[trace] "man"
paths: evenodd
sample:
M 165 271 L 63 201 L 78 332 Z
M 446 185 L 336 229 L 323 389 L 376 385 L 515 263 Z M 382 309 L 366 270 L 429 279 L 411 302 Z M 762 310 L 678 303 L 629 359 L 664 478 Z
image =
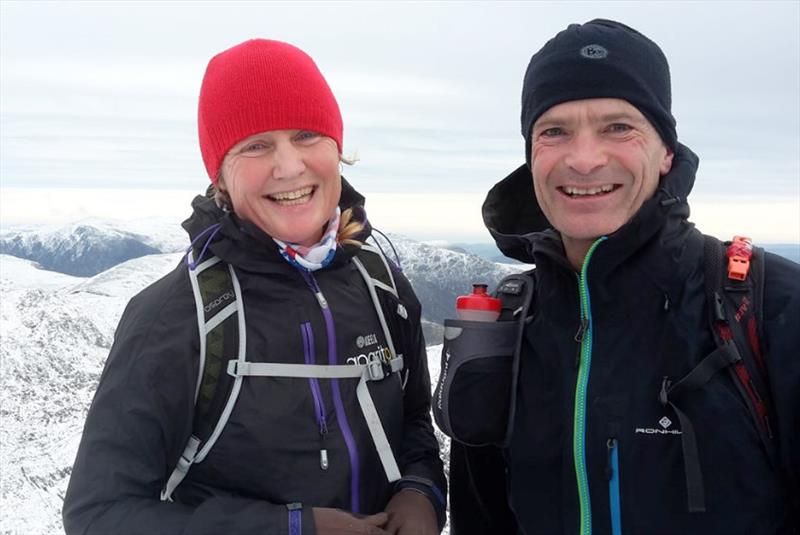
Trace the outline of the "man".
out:
M 502 450 L 453 445 L 451 457 L 451 517 L 454 535 L 478 533 L 575 534 L 603 533 L 664 534 L 772 534 L 797 532 L 795 513 L 800 510 L 800 265 L 767 253 L 760 341 L 766 363 L 768 383 L 760 395 L 770 401 L 769 428 L 753 418 L 732 374 L 723 369 L 708 374 L 698 386 L 678 399 L 672 387 L 696 368 L 716 347 L 705 290 L 704 236 L 688 222 L 688 200 L 699 159 L 677 140 L 667 60 L 657 45 L 635 30 L 614 21 L 595 20 L 583 25 L 572 25 L 551 39 L 531 60 L 524 79 L 521 119 L 527 162 L 491 189 L 483 208 L 484 220 L 504 254 L 536 265 L 533 313 L 522 343 L 513 425 L 508 445 Z

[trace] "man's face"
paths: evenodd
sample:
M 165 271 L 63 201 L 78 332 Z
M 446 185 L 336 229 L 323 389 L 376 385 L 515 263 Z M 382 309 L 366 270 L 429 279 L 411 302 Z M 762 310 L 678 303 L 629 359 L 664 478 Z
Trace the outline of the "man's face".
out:
M 622 99 L 601 98 L 566 102 L 552 107 L 539 117 L 532 129 L 531 163 L 534 189 L 538 202 L 549 221 L 561 234 L 565 245 L 590 243 L 597 238 L 614 232 L 631 219 L 645 201 L 654 194 L 660 179 L 671 167 L 673 154 L 664 144 L 654 128 L 638 109 Z

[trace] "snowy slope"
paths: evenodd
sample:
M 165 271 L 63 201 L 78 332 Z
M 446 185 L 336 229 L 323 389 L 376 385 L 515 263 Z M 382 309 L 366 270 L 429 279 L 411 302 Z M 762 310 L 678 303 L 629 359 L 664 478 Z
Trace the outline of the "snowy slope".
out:
M 63 533 L 60 511 L 85 417 L 111 344 L 118 319 L 130 297 L 173 268 L 180 260 L 181 254 L 161 254 L 130 260 L 92 278 L 74 277 L 42 270 L 31 262 L 0 254 L 0 286 L 3 292 L 0 307 L 0 469 L 2 476 L 0 487 L 0 533 L 25 535 Z M 438 377 L 440 346 L 432 346 L 428 349 L 432 380 Z M 446 447 L 443 435 L 437 436 Z
M 3 292 L 0 304 L 0 469 L 2 476 L 0 487 L 0 533 L 19 535 L 61 533 L 60 509 L 85 416 L 110 346 L 118 319 L 131 296 L 174 267 L 179 260 L 180 253 L 136 259 L 120 265 L 94 278 L 83 279 L 37 269 L 32 263 L 4 255 L 0 256 L 0 286 Z

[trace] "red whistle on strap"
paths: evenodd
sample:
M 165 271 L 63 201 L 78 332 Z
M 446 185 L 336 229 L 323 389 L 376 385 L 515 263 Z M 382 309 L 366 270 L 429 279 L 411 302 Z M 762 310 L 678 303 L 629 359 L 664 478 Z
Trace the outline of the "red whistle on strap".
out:
M 728 277 L 729 279 L 742 281 L 746 279 L 750 266 L 750 260 L 752 256 L 752 240 L 748 237 L 735 236 L 732 242 L 727 248 L 728 266 Z

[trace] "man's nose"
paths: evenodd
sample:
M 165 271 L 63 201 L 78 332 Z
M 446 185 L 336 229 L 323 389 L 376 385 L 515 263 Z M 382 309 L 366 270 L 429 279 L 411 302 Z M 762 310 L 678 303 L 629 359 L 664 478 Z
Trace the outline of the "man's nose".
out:
M 276 179 L 288 179 L 297 177 L 305 171 L 305 165 L 302 152 L 290 141 L 285 143 L 279 143 L 274 150 L 273 161 L 273 177 Z
M 575 136 L 569 148 L 570 149 L 565 160 L 566 165 L 577 173 L 583 175 L 588 175 L 607 164 L 608 159 L 602 144 L 593 133 L 582 133 Z

